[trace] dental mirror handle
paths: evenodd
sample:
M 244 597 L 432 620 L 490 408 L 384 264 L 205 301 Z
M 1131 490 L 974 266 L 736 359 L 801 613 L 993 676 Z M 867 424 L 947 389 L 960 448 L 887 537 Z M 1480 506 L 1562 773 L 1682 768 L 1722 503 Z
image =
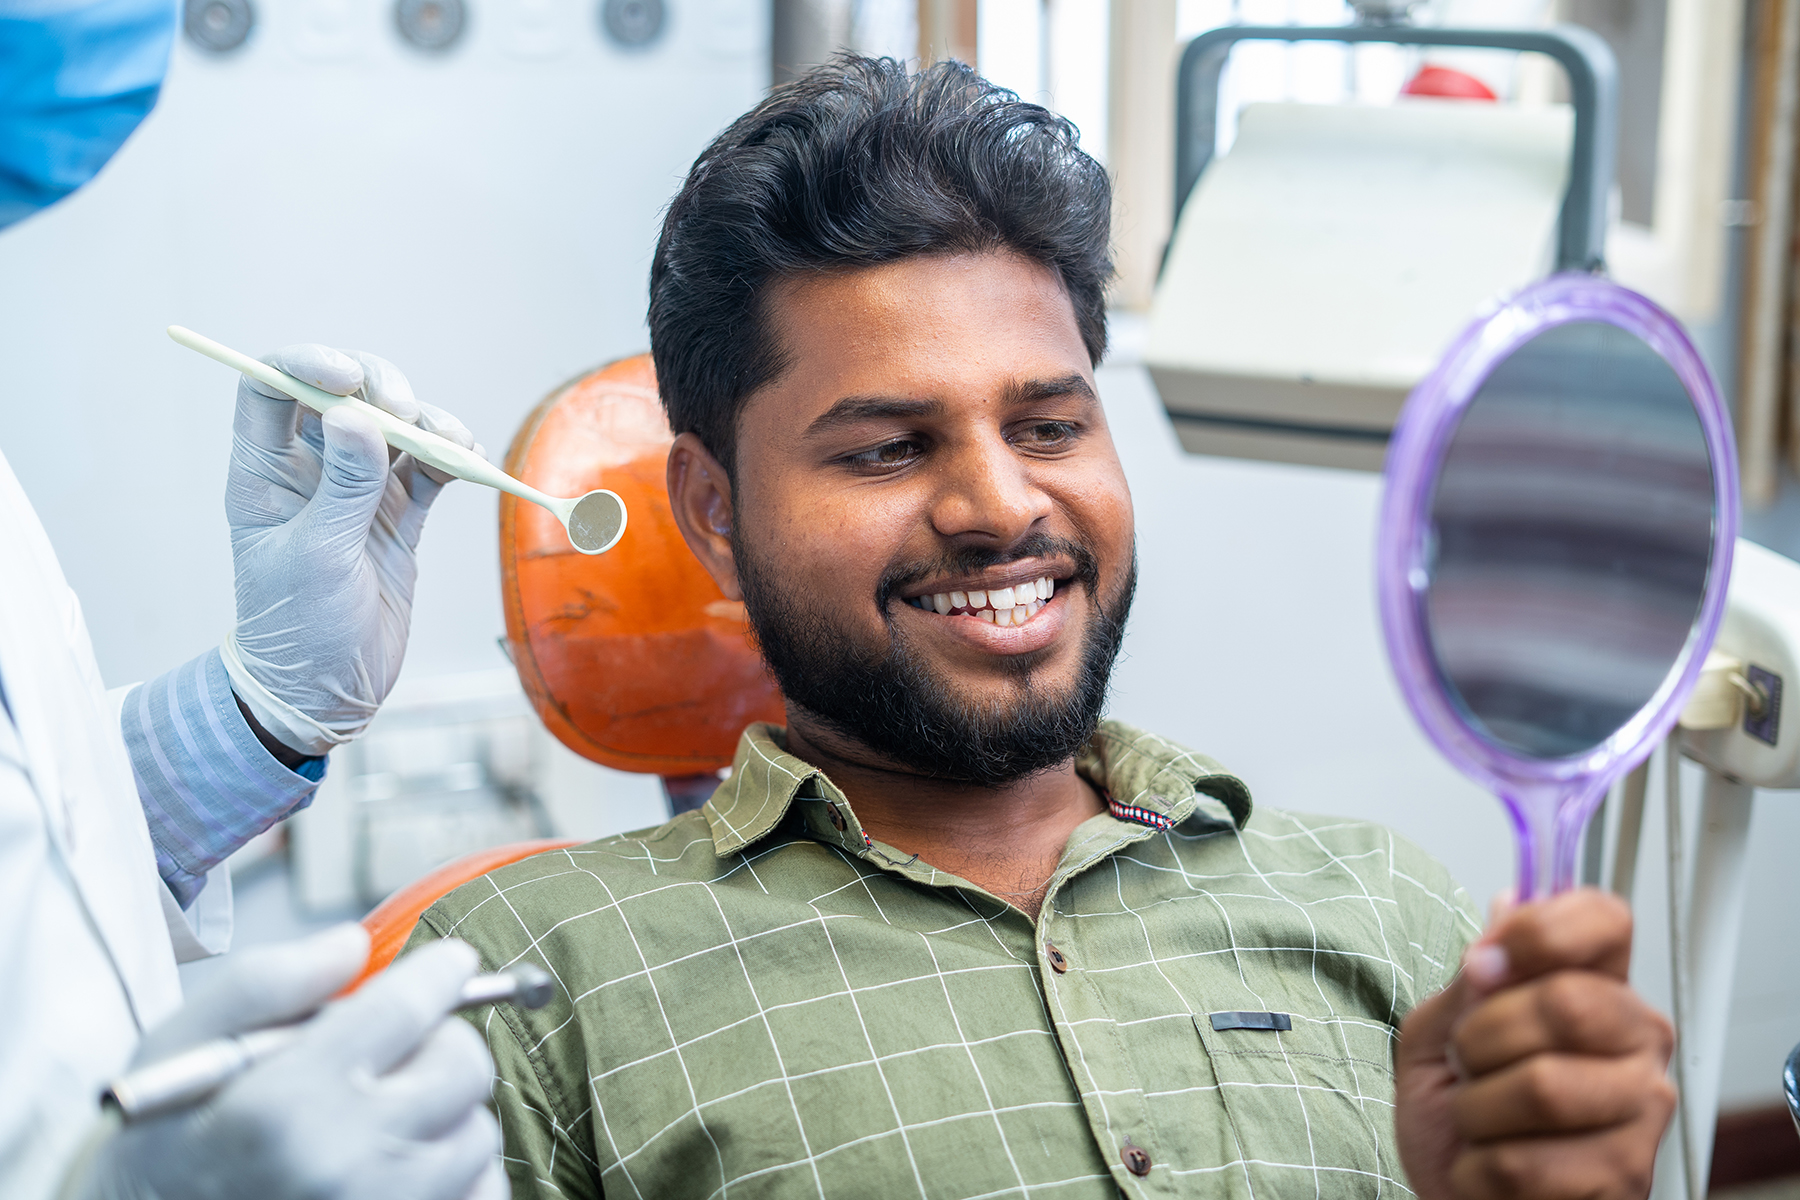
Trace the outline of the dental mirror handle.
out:
M 287 395 L 321 413 L 346 405 L 373 421 L 389 445 L 411 454 L 414 458 L 464 480 L 494 488 L 542 506 L 562 517 L 562 509 L 570 503 L 526 485 L 474 453 L 440 436 L 410 424 L 377 407 L 354 397 L 335 395 L 297 379 L 276 368 L 180 326 L 169 326 L 167 332 L 173 340 Z

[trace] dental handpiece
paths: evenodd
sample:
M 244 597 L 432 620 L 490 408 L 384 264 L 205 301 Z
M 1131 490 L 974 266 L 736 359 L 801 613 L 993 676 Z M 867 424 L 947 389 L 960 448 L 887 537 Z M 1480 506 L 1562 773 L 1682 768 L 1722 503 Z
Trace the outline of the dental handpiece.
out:
M 291 1045 L 307 1027 L 304 1022 L 248 1032 L 211 1041 L 131 1072 L 111 1082 L 101 1096 L 102 1106 L 116 1110 L 126 1124 L 148 1119 L 200 1103 L 244 1071 Z M 531 1009 L 540 1008 L 552 998 L 555 989 L 549 974 L 534 965 L 522 962 L 502 972 L 477 976 L 465 984 L 454 1006 L 456 1011 L 503 1002 Z

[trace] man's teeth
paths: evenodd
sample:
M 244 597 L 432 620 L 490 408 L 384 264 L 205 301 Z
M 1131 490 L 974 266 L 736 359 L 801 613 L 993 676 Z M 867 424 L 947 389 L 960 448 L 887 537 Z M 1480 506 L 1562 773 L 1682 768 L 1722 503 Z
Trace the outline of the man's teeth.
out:
M 953 591 L 917 597 L 910 601 L 914 606 L 944 615 L 956 614 L 967 615 L 1004 627 L 1024 625 L 1055 595 L 1054 579 L 1042 577 L 1032 582 L 990 590 Z

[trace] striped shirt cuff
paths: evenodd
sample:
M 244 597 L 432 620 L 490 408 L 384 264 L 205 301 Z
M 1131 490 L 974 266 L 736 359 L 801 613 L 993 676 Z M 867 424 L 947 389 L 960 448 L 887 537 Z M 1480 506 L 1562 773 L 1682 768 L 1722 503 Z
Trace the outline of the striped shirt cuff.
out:
M 296 772 L 285 767 L 262 746 L 240 712 L 217 649 L 130 691 L 124 699 L 120 722 L 149 827 L 162 879 L 185 910 L 204 888 L 207 873 L 248 840 L 309 803 L 324 773 L 324 758 L 308 760 Z

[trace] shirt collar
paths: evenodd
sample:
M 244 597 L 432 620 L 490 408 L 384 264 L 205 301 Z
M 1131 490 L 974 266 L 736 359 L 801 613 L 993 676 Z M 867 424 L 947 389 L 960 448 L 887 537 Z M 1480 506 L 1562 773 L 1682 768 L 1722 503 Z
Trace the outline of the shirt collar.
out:
M 1077 772 L 1120 804 L 1145 809 L 1178 825 L 1193 818 L 1212 824 L 1227 823 L 1240 830 L 1253 809 L 1248 787 L 1213 759 L 1165 739 L 1115 721 L 1104 721 L 1076 761 Z
M 783 727 L 755 722 L 741 735 L 731 775 L 703 806 L 719 858 L 741 852 L 774 831 L 798 799 L 823 801 L 807 817 L 808 833 L 860 854 L 869 844 L 845 796 L 820 769 L 787 752 Z M 1149 810 L 1177 824 L 1241 828 L 1252 810 L 1248 787 L 1211 758 L 1118 722 L 1105 720 L 1075 764 L 1081 774 L 1120 803 Z

